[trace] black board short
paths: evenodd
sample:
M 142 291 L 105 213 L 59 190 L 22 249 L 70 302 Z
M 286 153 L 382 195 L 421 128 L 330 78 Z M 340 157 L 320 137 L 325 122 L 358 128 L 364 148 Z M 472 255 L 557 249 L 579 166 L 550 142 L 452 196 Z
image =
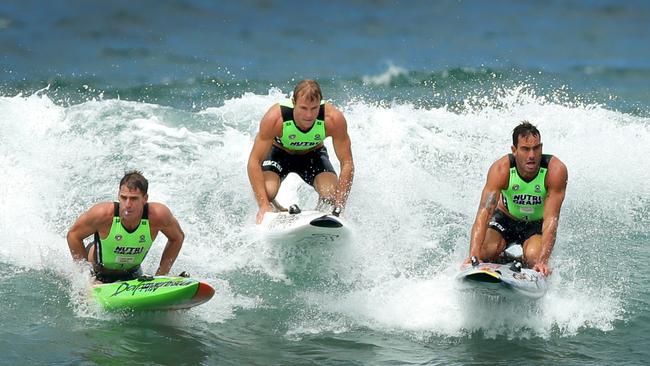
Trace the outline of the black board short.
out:
M 91 275 L 101 282 L 106 283 L 110 283 L 118 281 L 125 281 L 135 279 L 143 275 L 143 272 L 141 266 L 138 266 L 120 273 L 105 273 L 102 269 L 102 267 L 97 260 L 98 256 L 95 254 L 95 259 L 92 265 Z M 90 248 L 96 244 L 94 241 L 93 241 L 88 244 L 85 247 L 87 255 L 89 254 Z
M 297 174 L 307 183 L 313 186 L 315 177 L 319 174 L 325 172 L 329 172 L 336 173 L 329 159 L 327 150 L 324 146 L 304 154 L 289 154 L 284 150 L 273 145 L 270 152 L 262 164 L 262 171 L 271 171 L 279 175 L 282 181 L 291 171 Z
M 125 273 L 113 274 L 103 273 L 100 268 L 94 268 L 92 273 L 97 280 L 106 283 L 112 283 L 118 281 L 126 281 L 138 278 L 142 276 L 143 272 L 141 266 L 136 267 L 131 269 L 124 272 Z
M 488 227 L 498 231 L 505 240 L 507 245 L 516 242 L 523 245 L 523 242 L 532 236 L 541 234 L 542 228 L 543 220 L 533 221 L 528 222 L 515 220 L 505 214 L 502 210 L 497 209 L 489 222 Z

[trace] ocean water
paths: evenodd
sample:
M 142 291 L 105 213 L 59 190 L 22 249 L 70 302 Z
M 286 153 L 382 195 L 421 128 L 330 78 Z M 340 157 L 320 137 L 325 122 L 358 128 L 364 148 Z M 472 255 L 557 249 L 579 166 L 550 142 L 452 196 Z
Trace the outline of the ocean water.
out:
M 68 2 L 7 1 L 0 4 L 0 305 L 0 365 L 433 365 L 502 364 L 631 365 L 647 363 L 650 326 L 650 248 L 650 61 L 650 5 L 642 1 L 437 1 L 341 1 L 315 2 L 255 1 L 227 2 L 190 1 Z M 325 95 L 347 115 L 357 173 L 345 215 L 356 235 L 347 242 L 293 251 L 265 241 L 254 223 L 256 209 L 244 167 L 261 117 L 272 104 L 288 96 L 298 79 L 317 78 Z M 455 290 L 452 279 L 468 249 L 469 232 L 489 165 L 509 150 L 511 129 L 524 118 L 539 126 L 546 153 L 558 155 L 569 168 L 569 182 L 553 257 L 549 293 L 539 301 L 507 301 L 475 298 Z M 71 261 L 64 235 L 77 216 L 97 202 L 115 200 L 121 175 L 129 169 L 141 169 L 150 182 L 150 200 L 166 203 L 183 226 L 187 238 L 172 272 L 186 271 L 211 283 L 218 291 L 212 301 L 187 311 L 116 314 L 102 312 L 86 298 L 89 275 Z M 317 201 L 314 192 L 291 176 L 280 195 L 308 208 Z M 159 238 L 143 266 L 154 272 L 165 243 Z

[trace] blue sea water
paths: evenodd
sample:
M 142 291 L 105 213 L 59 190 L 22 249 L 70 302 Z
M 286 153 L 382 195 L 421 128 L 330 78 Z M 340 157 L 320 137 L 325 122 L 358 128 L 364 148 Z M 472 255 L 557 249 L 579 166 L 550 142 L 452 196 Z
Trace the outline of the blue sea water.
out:
M 0 3 L 0 234 L 0 364 L 69 365 L 186 365 L 243 364 L 260 365 L 553 364 L 646 364 L 649 311 L 650 175 L 650 4 L 643 1 L 360 1 L 296 2 L 267 0 L 234 2 L 184 1 L 93 2 L 69 0 L 56 2 L 8 1 Z M 256 209 L 244 167 L 261 117 L 272 104 L 288 96 L 298 79 L 317 78 L 325 95 L 346 114 L 357 172 L 346 215 L 357 233 L 350 242 L 286 256 L 282 249 L 263 240 L 253 221 Z M 509 150 L 511 129 L 524 118 L 540 127 L 545 151 L 559 156 L 568 166 L 570 179 L 552 264 L 549 293 L 538 302 L 509 302 L 470 298 L 456 290 L 451 281 L 468 248 L 469 232 L 489 165 Z M 86 299 L 87 272 L 72 265 L 64 235 L 77 216 L 96 202 L 115 199 L 119 177 L 128 169 L 142 169 L 150 182 L 150 200 L 167 203 L 183 227 L 187 239 L 173 271 L 186 270 L 216 286 L 218 295 L 206 304 L 182 313 L 104 314 Z M 317 198 L 311 189 L 290 178 L 281 193 L 308 208 Z M 154 272 L 165 241 L 158 239 L 144 267 Z

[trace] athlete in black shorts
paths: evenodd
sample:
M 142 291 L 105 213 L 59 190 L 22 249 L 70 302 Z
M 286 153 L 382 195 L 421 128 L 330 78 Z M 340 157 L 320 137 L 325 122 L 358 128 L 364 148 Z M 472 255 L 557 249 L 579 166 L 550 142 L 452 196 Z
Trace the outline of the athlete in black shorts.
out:
M 294 89 L 293 98 L 285 103 L 273 105 L 267 112 L 260 123 L 260 128 L 255 140 L 248 162 L 248 176 L 259 208 L 256 218 L 257 223 L 261 223 L 265 213 L 280 208 L 274 201 L 282 181 L 290 172 L 295 172 L 307 183 L 313 186 L 319 195 L 319 203 L 324 202 L 333 205 L 333 213 L 338 215 L 345 206 L 352 184 L 354 168 L 351 150 L 350 138 L 347 132 L 347 123 L 342 113 L 331 104 L 322 100 L 322 94 L 319 86 L 314 80 L 302 80 Z M 335 153 L 340 163 L 340 176 L 336 175 L 323 144 L 326 137 L 331 137 Z
M 291 172 L 298 174 L 307 184 L 314 186 L 314 179 L 319 174 L 325 172 L 336 173 L 329 159 L 327 150 L 324 146 L 301 155 L 293 155 L 278 147 L 272 146 L 271 151 L 267 157 L 262 163 L 262 171 L 269 171 L 278 174 L 282 181 Z

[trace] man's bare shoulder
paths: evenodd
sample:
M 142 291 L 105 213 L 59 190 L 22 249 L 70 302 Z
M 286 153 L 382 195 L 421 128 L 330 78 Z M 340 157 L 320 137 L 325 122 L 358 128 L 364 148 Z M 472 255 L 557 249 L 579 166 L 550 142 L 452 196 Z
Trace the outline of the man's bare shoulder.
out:
M 508 155 L 504 155 L 493 163 L 489 169 L 488 174 L 486 185 L 495 188 L 503 188 L 507 187 L 509 178 L 510 161 Z
M 563 189 L 566 187 L 568 180 L 568 171 L 566 165 L 557 157 L 553 156 L 549 162 L 546 182 L 548 187 L 554 187 L 558 189 Z
M 509 175 L 510 163 L 510 161 L 508 155 L 504 155 L 493 163 L 490 168 L 490 171 L 493 171 L 494 173 L 503 174 Z
M 325 104 L 325 125 L 328 136 L 339 137 L 347 137 L 347 122 L 342 112 L 329 102 Z
M 331 103 L 327 101 L 324 105 L 325 111 L 325 120 L 328 121 L 328 120 L 333 121 L 345 121 L 345 118 L 342 112 L 335 106 Z
M 155 202 L 148 202 L 148 209 L 149 219 L 152 224 L 156 224 L 168 221 L 172 217 L 171 210 L 165 205 L 161 203 Z
M 79 218 L 80 222 L 85 222 L 85 223 L 97 228 L 104 225 L 110 224 L 114 216 L 114 202 L 102 202 L 94 205 Z
M 549 173 L 551 170 L 559 172 L 564 172 L 568 171 L 566 165 L 556 156 L 554 156 L 550 159 L 548 167 Z
M 278 120 L 282 120 L 282 116 L 281 107 L 279 103 L 277 103 L 269 107 L 269 108 L 263 117 L 262 122 L 266 122 L 270 121 L 275 122 Z
M 281 136 L 283 119 L 282 118 L 282 114 L 280 104 L 276 104 L 271 106 L 262 119 L 260 123 L 260 132 L 266 137 Z
M 87 213 L 97 217 L 111 217 L 111 219 L 114 215 L 114 202 L 102 202 L 96 204 L 89 209 Z

